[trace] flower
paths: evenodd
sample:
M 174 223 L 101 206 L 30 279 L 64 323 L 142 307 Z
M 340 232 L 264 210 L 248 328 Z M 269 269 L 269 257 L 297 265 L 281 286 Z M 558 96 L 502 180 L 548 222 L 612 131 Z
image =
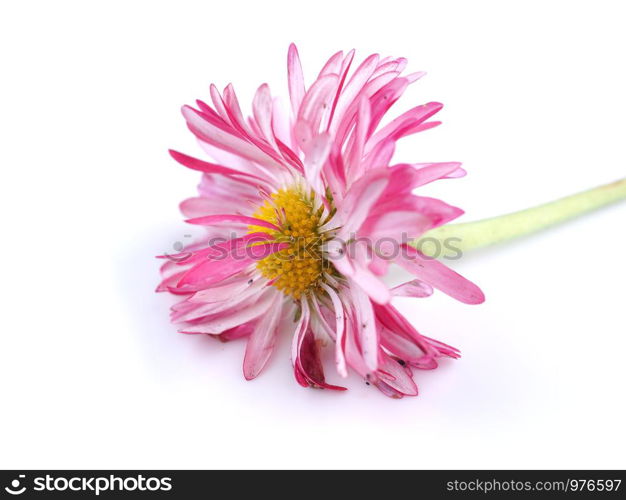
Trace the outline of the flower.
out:
M 440 357 L 459 358 L 459 350 L 422 335 L 390 303 L 393 296 L 428 297 L 435 288 L 468 305 L 480 303 L 485 299 L 479 288 L 435 259 L 428 258 L 407 242 L 461 215 L 462 211 L 439 200 L 413 194 L 414 189 L 439 179 L 460 177 L 465 174 L 459 163 L 390 164 L 397 140 L 440 124 L 429 119 L 443 107 L 436 101 L 415 107 L 380 127 L 383 116 L 421 72 L 402 76 L 407 60 L 369 56 L 350 74 L 355 51 L 334 53 L 312 84 L 306 89 L 297 49 L 292 43 L 288 52 L 288 84 L 291 108 L 286 114 L 265 83 L 258 88 L 252 104 L 252 116 L 245 119 L 231 84 L 220 94 L 215 85 L 210 88 L 212 106 L 201 101 L 181 109 L 188 126 L 215 164 L 171 150 L 174 160 L 202 174 L 198 196 L 182 201 L 181 210 L 190 223 L 207 227 L 206 237 L 169 258 L 162 267 L 163 279 L 157 290 L 184 296 L 172 309 L 172 320 L 180 324 L 182 333 L 212 335 L 224 341 L 247 337 L 243 369 L 246 380 L 254 379 L 265 366 L 278 339 L 292 334 L 292 361 L 296 380 L 301 386 L 345 390 L 326 381 L 320 355 L 321 348 L 333 341 L 337 373 L 345 378 L 350 368 L 391 398 L 418 394 L 411 369 L 434 369 Z M 414 275 L 415 279 L 390 290 L 381 280 L 391 262 L 399 265 Z

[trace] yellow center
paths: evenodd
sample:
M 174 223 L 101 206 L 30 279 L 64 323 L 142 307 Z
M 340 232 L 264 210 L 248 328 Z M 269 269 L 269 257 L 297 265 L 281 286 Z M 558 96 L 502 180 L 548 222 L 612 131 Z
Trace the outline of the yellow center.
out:
M 304 294 L 316 287 L 329 266 L 327 260 L 323 258 L 321 248 L 325 236 L 319 233 L 323 209 L 314 210 L 312 198 L 297 188 L 291 189 L 282 189 L 272 194 L 270 199 L 258 208 L 253 217 L 275 224 L 281 230 L 273 230 L 258 226 L 249 226 L 249 232 L 263 232 L 271 234 L 277 242 L 290 243 L 288 247 L 257 262 L 257 268 L 265 278 L 275 281 L 273 285 L 284 293 L 298 300 Z

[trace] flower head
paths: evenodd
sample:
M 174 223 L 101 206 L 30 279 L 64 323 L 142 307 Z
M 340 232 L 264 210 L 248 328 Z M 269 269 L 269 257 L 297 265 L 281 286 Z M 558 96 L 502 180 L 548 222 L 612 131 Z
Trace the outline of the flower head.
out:
M 206 236 L 170 259 L 162 266 L 163 280 L 157 289 L 185 297 L 172 308 L 172 317 L 184 333 L 210 334 L 224 340 L 247 337 L 243 370 L 246 379 L 254 379 L 266 364 L 278 339 L 291 335 L 293 371 L 300 385 L 343 390 L 326 382 L 319 350 L 332 341 L 337 372 L 345 378 L 350 368 L 391 397 L 418 394 L 411 369 L 433 369 L 440 357 L 458 358 L 458 350 L 422 335 L 389 303 L 393 296 L 428 297 L 435 288 L 469 305 L 485 300 L 479 288 L 438 261 L 425 256 L 408 243 L 414 238 L 461 215 L 462 211 L 439 200 L 414 194 L 415 189 L 432 181 L 465 175 L 458 162 L 392 164 L 395 145 L 400 138 L 435 127 L 439 122 L 428 120 L 443 106 L 438 103 L 420 104 L 380 127 L 381 120 L 409 84 L 420 78 L 422 73 L 402 75 L 407 60 L 369 56 L 352 72 L 354 52 L 334 54 L 307 89 L 295 45 L 288 51 L 288 81 L 291 109 L 285 113 L 265 83 L 258 88 L 252 104 L 252 116 L 245 119 L 231 84 L 220 94 L 214 85 L 210 90 L 212 106 L 202 101 L 182 109 L 188 126 L 213 163 L 171 151 L 173 158 L 186 167 L 203 172 L 198 195 L 180 204 L 188 223 L 206 226 Z M 414 274 L 415 279 L 390 290 L 381 279 L 392 262 Z

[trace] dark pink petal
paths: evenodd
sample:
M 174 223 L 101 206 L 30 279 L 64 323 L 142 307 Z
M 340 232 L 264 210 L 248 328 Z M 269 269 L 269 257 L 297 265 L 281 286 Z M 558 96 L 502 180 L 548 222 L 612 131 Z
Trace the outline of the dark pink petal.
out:
M 319 349 L 319 345 L 312 331 L 308 330 L 305 334 L 300 346 L 299 351 L 298 362 L 295 368 L 296 372 L 296 378 L 302 385 L 319 388 L 342 391 L 347 389 L 344 387 L 333 385 L 326 383 L 323 368 L 320 357 Z
M 194 292 L 182 290 L 180 291 L 176 290 L 177 284 L 184 275 L 186 271 L 182 271 L 178 273 L 165 278 L 160 282 L 155 291 L 158 292 L 164 292 L 168 291 L 175 294 L 189 294 Z
M 268 243 L 273 239 L 269 234 L 258 232 L 247 234 L 239 238 L 228 239 L 213 243 L 212 245 L 194 252 L 183 253 L 176 255 L 186 256 L 182 263 L 186 265 L 195 263 L 204 260 L 211 260 L 223 258 L 233 251 L 239 251 L 243 253 L 247 247 L 253 244 L 264 243 Z
M 243 270 L 255 262 L 252 258 L 234 258 L 230 255 L 225 258 L 217 260 L 204 260 L 197 264 L 189 270 L 185 272 L 181 279 L 178 281 L 177 286 L 182 287 L 186 285 L 199 285 L 206 287 L 218 283 L 227 278 Z
M 400 97 L 409 85 L 409 81 L 405 78 L 398 78 L 393 80 L 382 88 L 374 95 L 370 98 L 371 110 L 371 118 L 370 129 L 367 136 L 369 136 L 373 133 L 385 114 L 389 109 Z M 366 149 L 368 151 L 374 146 L 368 142 Z
M 191 169 L 207 173 L 220 174 L 232 177 L 243 176 L 245 178 L 238 181 L 250 183 L 257 186 L 259 181 L 264 182 L 264 179 L 254 175 L 227 167 L 203 161 L 173 150 L 169 150 L 170 155 L 179 163 Z M 247 180 L 245 177 L 252 178 Z M 252 181 L 251 179 L 256 179 L 256 181 Z
M 268 243 L 255 245 L 246 248 L 244 252 L 233 252 L 219 259 L 204 260 L 195 265 L 188 271 L 184 275 L 178 283 L 179 287 L 190 284 L 200 284 L 205 287 L 219 282 L 245 269 L 253 263 L 289 246 L 287 243 Z
M 428 339 L 417 332 L 410 322 L 391 305 L 382 305 L 373 304 L 380 329 L 381 345 L 386 349 L 402 359 L 421 369 L 431 369 L 437 366 L 435 358 L 442 356 L 449 356 L 448 352 L 441 351 Z
M 255 321 L 253 320 L 225 331 L 220 334 L 214 336 L 220 340 L 220 341 L 225 342 L 242 338 L 249 336 L 253 332 L 255 325 Z

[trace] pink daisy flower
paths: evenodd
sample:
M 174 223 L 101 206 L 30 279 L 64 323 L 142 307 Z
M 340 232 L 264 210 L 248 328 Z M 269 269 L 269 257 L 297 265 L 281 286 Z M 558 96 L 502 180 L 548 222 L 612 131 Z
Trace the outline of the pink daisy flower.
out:
M 420 73 L 401 75 L 408 61 L 371 55 L 352 71 L 354 52 L 333 54 L 307 89 L 295 45 L 288 50 L 288 82 L 291 110 L 284 114 L 266 84 L 260 86 L 252 102 L 252 116 L 245 119 L 231 84 L 220 94 L 215 85 L 210 88 L 211 105 L 201 101 L 181 109 L 188 126 L 213 163 L 171 151 L 173 158 L 186 167 L 202 172 L 198 196 L 182 201 L 181 208 L 189 223 L 207 226 L 206 237 L 172 257 L 162 267 L 163 279 L 157 290 L 184 296 L 172 309 L 172 319 L 185 334 L 208 334 L 223 340 L 248 338 L 242 370 L 246 379 L 253 379 L 263 370 L 277 341 L 291 336 L 294 376 L 301 386 L 344 390 L 326 381 L 319 350 L 333 344 L 337 374 L 345 378 L 351 369 L 391 398 L 418 394 L 412 369 L 434 369 L 441 357 L 459 358 L 457 349 L 420 334 L 390 303 L 393 296 L 428 297 L 434 288 L 470 305 L 483 302 L 484 296 L 478 287 L 438 261 L 425 256 L 406 242 L 461 215 L 462 211 L 439 200 L 414 194 L 415 189 L 434 180 L 461 177 L 465 173 L 458 162 L 391 164 L 397 140 L 440 124 L 429 120 L 443 105 L 434 102 L 417 106 L 380 127 L 384 115 Z M 416 279 L 390 290 L 381 279 L 392 261 L 413 274 Z

